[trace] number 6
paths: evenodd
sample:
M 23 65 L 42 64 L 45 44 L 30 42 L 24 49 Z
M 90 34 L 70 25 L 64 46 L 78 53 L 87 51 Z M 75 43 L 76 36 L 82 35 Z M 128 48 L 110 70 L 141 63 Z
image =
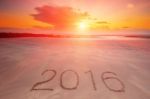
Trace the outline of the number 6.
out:
M 116 76 L 118 75 L 112 72 L 104 72 L 103 74 L 102 72 L 101 78 L 106 87 L 111 91 L 118 92 L 125 92 L 125 87 L 122 81 L 119 79 L 115 77 L 105 77 L 105 74 L 111 74 L 115 76 Z M 106 81 L 106 80 L 110 80 L 108 79 L 113 79 L 118 81 L 118 83 L 119 81 L 122 87 L 120 89 L 116 89 L 110 88 L 110 85 L 109 87 Z

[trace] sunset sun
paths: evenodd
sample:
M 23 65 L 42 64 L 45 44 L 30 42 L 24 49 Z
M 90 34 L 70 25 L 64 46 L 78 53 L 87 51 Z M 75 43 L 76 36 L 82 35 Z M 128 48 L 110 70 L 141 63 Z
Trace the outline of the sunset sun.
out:
M 78 30 L 83 31 L 84 30 L 88 30 L 89 28 L 89 22 L 87 21 L 80 21 L 77 25 Z
M 80 22 L 78 26 L 80 28 L 78 29 L 84 30 L 88 28 L 87 24 L 85 23 L 87 22 Z

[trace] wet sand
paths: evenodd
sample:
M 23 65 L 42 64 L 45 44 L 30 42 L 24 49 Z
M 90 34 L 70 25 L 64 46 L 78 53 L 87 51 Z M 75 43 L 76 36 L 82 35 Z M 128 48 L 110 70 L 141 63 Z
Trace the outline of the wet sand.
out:
M 138 38 L 131 38 L 103 37 L 94 39 L 86 38 L 67 38 L 56 39 L 50 38 L 1 38 L 0 41 L 0 99 L 149 99 L 150 95 L 150 76 L 150 39 Z

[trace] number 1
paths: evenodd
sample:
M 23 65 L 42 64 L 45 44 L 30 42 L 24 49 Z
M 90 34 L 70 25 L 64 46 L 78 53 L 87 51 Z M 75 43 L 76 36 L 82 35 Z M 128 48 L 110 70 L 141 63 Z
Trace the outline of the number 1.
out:
M 91 79 L 93 86 L 94 90 L 97 90 L 95 81 L 94 80 L 93 72 L 91 70 L 84 73 L 89 73 L 91 77 Z

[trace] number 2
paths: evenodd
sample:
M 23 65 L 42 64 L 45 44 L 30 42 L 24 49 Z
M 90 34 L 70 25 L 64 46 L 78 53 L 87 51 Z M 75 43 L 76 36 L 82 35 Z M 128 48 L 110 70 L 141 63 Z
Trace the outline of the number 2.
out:
M 40 74 L 42 75 L 42 76 L 47 73 L 50 72 L 54 73 L 53 74 L 49 79 L 44 81 L 38 82 L 36 84 L 35 83 L 31 89 L 31 91 L 38 90 L 42 90 L 53 91 L 55 89 L 47 88 L 36 88 L 39 86 L 43 84 L 47 83 L 52 80 L 53 80 L 56 75 L 57 72 L 54 70 L 46 70 Z

